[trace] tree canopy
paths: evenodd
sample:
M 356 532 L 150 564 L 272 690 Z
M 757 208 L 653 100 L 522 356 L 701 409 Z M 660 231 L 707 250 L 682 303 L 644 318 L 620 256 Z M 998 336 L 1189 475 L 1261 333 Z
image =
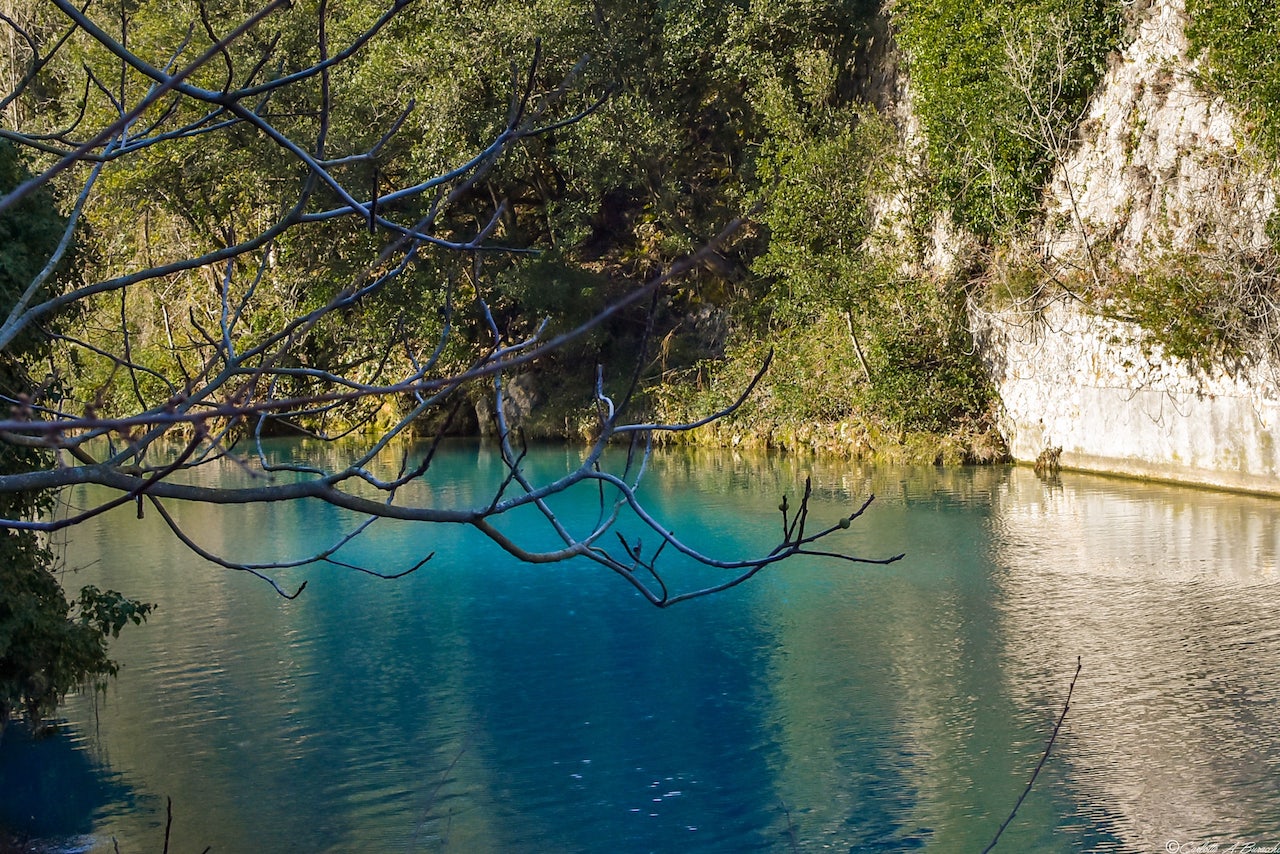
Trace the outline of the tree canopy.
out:
M 760 111 L 791 103 L 813 121 L 849 82 L 861 4 L 698 5 L 548 2 L 535 4 L 135 2 L 111 11 L 53 0 L 4 21 L 20 37 L 1 137 L 26 151 L 36 174 L 0 198 L 0 214 L 9 215 L 55 184 L 66 201 L 58 245 L 76 247 L 54 290 L 34 285 L 10 303 L 0 342 L 12 352 L 28 333 L 43 338 L 49 379 L 10 393 L 0 435 L 43 454 L 29 469 L 0 474 L 0 494 L 26 494 L 78 484 L 105 485 L 115 497 L 62 516 L 13 511 L 2 522 L 10 532 L 51 533 L 123 504 L 157 514 L 197 555 L 275 584 L 273 570 L 313 562 L 344 564 L 339 551 L 379 518 L 472 526 L 520 559 L 544 565 L 574 558 L 597 561 L 660 607 L 730 587 L 844 529 L 867 505 L 821 525 L 808 519 L 806 493 L 789 508 L 776 546 L 761 556 L 728 557 L 698 553 L 647 511 L 636 492 L 654 434 L 685 431 L 737 409 L 742 398 L 686 421 L 659 421 L 637 408 L 657 337 L 675 327 L 689 303 L 708 299 L 744 265 L 734 255 L 753 234 L 736 216 L 754 197 Z M 287 561 L 236 562 L 208 550 L 167 511 L 171 502 L 257 503 L 318 498 L 362 519 L 313 552 Z M 577 365 L 578 399 L 590 441 L 579 469 L 551 483 L 534 483 L 522 465 L 524 440 L 512 391 L 531 367 Z M 492 418 L 508 475 L 494 494 L 474 506 L 424 506 L 408 497 L 445 434 Z M 282 433 L 345 441 L 322 460 L 278 461 L 261 440 Z M 547 500 L 574 487 L 600 492 L 600 517 L 572 531 Z M 535 549 L 494 524 L 519 507 L 537 511 L 559 543 Z M 722 572 L 723 581 L 687 590 L 668 584 L 664 555 L 676 555 Z M 227 488 L 203 482 L 196 470 L 230 458 L 263 475 L 248 488 Z M 648 548 L 609 533 L 624 512 L 653 532 Z M 349 567 L 384 577 L 410 573 L 433 557 L 423 553 L 396 567 Z M 49 322 L 69 310 L 84 319 L 63 329 Z M 610 444 L 626 450 L 615 465 L 602 462 Z

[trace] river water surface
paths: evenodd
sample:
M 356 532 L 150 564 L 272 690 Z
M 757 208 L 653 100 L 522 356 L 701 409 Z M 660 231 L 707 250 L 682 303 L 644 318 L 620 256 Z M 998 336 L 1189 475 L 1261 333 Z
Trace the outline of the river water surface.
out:
M 126 630 L 112 648 L 124 667 L 105 694 L 69 698 L 60 734 L 35 744 L 12 732 L 0 749 L 0 825 L 81 851 L 159 852 L 172 800 L 171 851 L 258 852 L 422 851 L 495 852 L 982 851 L 1023 792 L 1059 716 L 1079 657 L 1083 667 L 1055 748 L 996 851 L 1168 851 L 1280 845 L 1280 501 L 1072 474 L 1047 483 L 1025 469 L 868 468 L 792 458 L 673 452 L 656 457 L 644 495 L 676 532 L 725 557 L 764 552 L 778 539 L 778 500 L 813 474 L 816 520 L 830 522 L 874 492 L 878 499 L 838 544 L 868 557 L 908 554 L 890 567 L 807 559 L 784 564 L 727 593 L 660 611 L 592 563 L 524 567 L 467 530 L 379 522 L 342 557 L 394 572 L 433 550 L 437 556 L 414 575 L 390 582 L 329 565 L 284 573 L 285 584 L 310 583 L 298 600 L 284 601 L 259 579 L 209 566 L 186 550 L 153 519 L 115 511 L 74 530 L 67 545 L 68 588 L 93 582 L 160 605 L 147 626 Z M 332 541 L 351 521 L 326 506 L 296 504 L 266 509 L 175 508 L 203 545 L 238 558 L 296 556 Z M 413 501 L 478 502 L 501 473 L 492 449 L 459 443 L 438 460 Z M 543 479 L 576 464 L 577 450 L 539 449 L 530 466 Z M 568 520 L 595 518 L 595 494 L 559 504 Z M 506 525 L 529 542 L 552 542 L 529 516 Z M 709 580 L 672 563 L 676 584 Z

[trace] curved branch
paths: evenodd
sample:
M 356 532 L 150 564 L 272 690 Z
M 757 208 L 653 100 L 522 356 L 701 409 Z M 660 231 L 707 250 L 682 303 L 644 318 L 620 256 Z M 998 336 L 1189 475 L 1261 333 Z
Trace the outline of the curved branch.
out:
M 902 557 L 858 558 L 827 547 L 828 540 L 865 512 L 873 498 L 835 523 L 811 531 L 809 483 L 793 516 L 783 504 L 781 538 L 767 553 L 746 557 L 707 555 L 679 537 L 637 498 L 656 433 L 688 431 L 739 411 L 769 368 L 772 352 L 733 404 L 693 422 L 623 424 L 640 384 L 663 289 L 717 252 L 745 220 L 735 218 L 701 249 L 675 261 L 571 329 L 549 334 L 545 319 L 531 334 L 506 338 L 481 289 L 482 263 L 494 253 L 536 252 L 497 246 L 512 208 L 491 193 L 492 206 L 478 211 L 468 203 L 496 165 L 521 141 L 580 121 L 600 108 L 611 92 L 573 113 L 563 104 L 583 69 L 585 57 L 549 92 L 537 92 L 541 44 L 523 74 L 514 69 L 505 125 L 481 148 L 457 166 L 431 177 L 380 171 L 380 158 L 407 121 L 412 100 L 362 153 L 344 153 L 333 119 L 335 69 L 384 28 L 409 0 L 397 0 L 370 26 L 341 46 L 330 45 L 330 6 L 321 0 L 315 44 L 319 60 L 301 71 L 257 84 L 276 42 L 240 78 L 230 46 L 289 0 L 273 0 L 221 38 L 202 4 L 199 23 L 211 45 L 192 62 L 174 70 L 190 46 L 185 40 L 158 69 L 130 50 L 126 27 L 117 41 L 67 0 L 53 0 L 59 10 L 121 62 L 121 82 L 115 91 L 85 68 L 86 86 L 98 85 L 114 113 L 112 122 L 82 143 L 71 142 L 71 130 L 53 136 L 1 134 L 58 157 L 52 166 L 0 199 L 0 212 L 78 163 L 93 164 L 57 248 L 0 324 L 0 352 L 45 315 L 111 292 L 123 299 L 133 285 L 199 270 L 208 278 L 209 296 L 188 304 L 190 369 L 154 369 L 124 324 L 124 353 L 111 352 L 85 334 L 80 344 L 130 375 L 136 400 L 133 411 L 73 414 L 66 403 L 31 402 L 15 393 L 13 410 L 0 417 L 0 442 L 55 450 L 56 461 L 43 469 L 0 475 L 0 494 L 97 483 L 115 494 L 69 517 L 0 520 L 0 528 L 57 531 L 129 502 L 150 502 L 175 537 L 193 553 L 219 566 L 260 576 L 285 598 L 297 596 L 271 577 L 277 571 L 324 563 L 387 578 L 400 577 L 426 564 L 431 554 L 405 570 L 387 574 L 340 559 L 339 552 L 381 519 L 470 526 L 520 561 L 542 565 L 583 558 L 615 572 L 659 608 L 728 589 L 781 562 L 802 554 L 884 566 Z M 218 249 L 43 295 L 104 166 L 172 142 L 240 128 L 287 161 L 289 187 L 297 189 L 287 208 L 211 225 Z M 609 396 L 600 365 L 593 397 L 599 432 L 576 469 L 542 483 L 527 469 L 527 446 L 506 412 L 507 377 L 646 302 L 648 310 L 640 352 L 620 394 Z M 417 267 L 427 246 L 468 253 L 473 267 L 475 330 L 483 341 L 450 366 L 447 355 L 456 330 L 454 279 L 444 285 L 442 323 L 426 359 L 414 334 L 399 327 L 353 354 L 312 359 L 306 348 L 326 320 L 341 322 Z M 467 401 L 465 386 L 488 381 L 495 399 L 502 477 L 474 506 L 416 507 L 405 487 L 427 474 L 445 431 L 438 431 L 423 460 L 411 465 L 407 451 L 390 477 L 378 457 L 428 413 L 448 411 L 446 426 Z M 354 527 L 310 555 L 279 561 L 236 561 L 213 553 L 180 527 L 168 503 L 266 504 L 305 498 L 359 515 Z M 289 232 L 336 220 L 343 227 L 378 233 L 379 243 L 366 243 L 366 263 L 334 292 L 309 303 L 288 293 L 267 329 L 254 329 L 254 309 L 268 300 L 277 241 Z M 396 406 L 373 437 L 340 463 L 273 463 L 263 439 L 270 421 L 299 420 L 317 436 L 351 435 L 389 401 Z M 554 547 L 537 551 L 503 528 L 502 517 L 522 508 L 534 508 L 559 541 Z M 561 517 L 551 504 L 569 490 L 587 490 L 599 509 L 584 525 Z M 301 88 L 304 119 L 294 126 L 267 111 L 269 97 Z M 241 467 L 257 482 L 225 487 L 201 478 L 199 469 L 216 461 Z M 668 560 L 713 571 L 716 583 L 690 590 L 670 581 Z M 637 518 L 650 545 L 607 537 L 626 512 Z M 620 473 L 604 469 L 605 450 L 621 437 L 629 444 Z M 187 81 L 204 66 L 216 73 L 222 88 L 210 91 Z M 129 72 L 143 75 L 146 96 L 128 100 Z M 337 171 L 349 164 L 370 164 L 374 175 L 368 198 L 363 197 L 368 170 Z M 148 388 L 154 378 L 169 384 L 160 402 Z M 233 455 L 241 438 L 252 442 L 248 461 Z M 458 208 L 466 211 L 465 229 L 447 219 Z M 321 211 L 317 198 L 330 192 L 338 201 Z M 335 411 L 347 420 L 332 430 L 325 421 Z

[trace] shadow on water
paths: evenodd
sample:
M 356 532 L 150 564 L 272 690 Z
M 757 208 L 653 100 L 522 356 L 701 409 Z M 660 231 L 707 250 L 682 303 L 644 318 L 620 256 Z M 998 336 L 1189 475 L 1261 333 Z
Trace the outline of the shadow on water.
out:
M 34 739 L 23 727 L 15 725 L 6 730 L 0 749 L 0 852 L 11 850 L 68 851 L 85 849 L 101 812 L 110 806 L 130 805 L 136 800 L 132 789 L 100 762 L 77 733 L 64 725 L 48 736 Z M 27 841 L 41 839 L 40 847 L 28 848 Z
M 312 582 L 298 601 L 276 599 L 254 579 L 201 565 L 150 519 L 110 513 L 78 529 L 69 554 L 92 581 L 163 603 L 153 620 L 112 647 L 125 666 L 100 714 L 81 696 L 66 704 L 74 729 L 50 743 L 0 749 L 0 785 L 35 805 L 4 797 L 0 822 L 107 852 L 114 836 L 126 853 L 156 849 L 163 835 L 165 794 L 175 798 L 174 850 L 305 851 L 980 851 L 1019 797 L 1059 714 L 1078 654 L 1086 666 L 1055 751 L 998 850 L 1059 852 L 1163 850 L 1169 839 L 1268 843 L 1280 812 L 1280 636 L 1270 619 L 1280 587 L 1280 503 L 1069 475 L 1047 485 L 1026 470 L 863 467 L 787 457 L 672 451 L 655 456 L 642 498 L 692 545 L 722 556 L 767 552 L 780 536 L 779 498 L 813 480 L 813 520 L 828 524 L 875 492 L 876 503 L 839 541 L 840 549 L 873 558 L 907 551 L 892 567 L 804 559 L 778 567 L 721 596 L 656 611 L 617 578 L 586 562 L 545 568 L 520 565 L 466 529 L 382 524 L 349 549 L 351 562 L 390 570 L 430 550 L 438 556 L 420 572 L 393 583 L 314 566 L 284 580 Z M 330 508 L 299 503 L 258 512 L 175 505 L 172 512 L 209 547 L 236 555 L 290 556 L 328 541 L 351 520 Z M 481 501 L 502 473 L 490 447 L 460 443 L 443 450 L 430 475 L 405 496 L 426 506 Z M 553 447 L 529 455 L 530 473 L 544 482 L 579 463 L 577 449 Z M 566 525 L 589 525 L 599 513 L 599 496 L 557 498 Z M 505 530 L 526 542 L 553 542 L 535 516 L 504 519 Z M 80 771 L 44 782 L 15 783 L 37 760 L 53 775 L 62 757 Z M 683 585 L 706 581 L 707 571 L 672 560 L 671 579 Z M 100 767 L 104 755 L 130 785 Z M 76 730 L 101 748 L 84 750 Z

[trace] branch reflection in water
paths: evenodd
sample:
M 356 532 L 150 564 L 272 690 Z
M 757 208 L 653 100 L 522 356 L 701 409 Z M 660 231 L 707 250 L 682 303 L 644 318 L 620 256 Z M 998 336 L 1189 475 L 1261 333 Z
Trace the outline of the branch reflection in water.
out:
M 414 576 L 390 582 L 331 568 L 314 569 L 304 596 L 285 602 L 248 577 L 204 566 L 148 520 L 124 513 L 77 532 L 69 548 L 72 565 L 95 563 L 78 577 L 161 602 L 154 620 L 118 645 L 124 669 L 95 719 L 89 697 L 69 705 L 69 732 L 86 739 L 131 795 L 96 810 L 92 824 L 102 851 L 113 835 L 135 851 L 157 838 L 166 796 L 174 797 L 174 846 L 220 850 L 694 851 L 860 849 L 982 850 L 1021 792 L 1057 717 L 1078 654 L 1085 664 L 1054 752 L 1000 844 L 1012 851 L 1155 850 L 1171 839 L 1265 840 L 1280 830 L 1280 633 L 1268 619 L 1278 591 L 1280 502 L 1065 473 L 1049 484 L 1024 469 L 899 469 L 725 453 L 670 451 L 657 454 L 644 497 L 694 545 L 729 553 L 753 551 L 777 538 L 777 497 L 812 473 L 815 513 L 835 516 L 873 491 L 878 502 L 846 535 L 851 552 L 909 554 L 893 566 L 857 566 L 806 559 L 781 566 L 726 594 L 659 612 L 609 573 L 588 564 L 524 567 L 463 528 L 431 530 L 437 560 Z M 259 555 L 331 535 L 341 521 L 332 509 L 290 504 L 271 516 L 227 514 L 183 520 L 209 544 Z M 490 451 L 463 442 L 450 447 L 429 500 L 465 500 Z M 354 557 L 373 566 L 422 547 L 414 530 L 384 523 Z M 535 448 L 530 464 L 540 476 L 577 463 L 572 448 Z M 565 505 L 565 519 L 589 518 L 597 507 Z

